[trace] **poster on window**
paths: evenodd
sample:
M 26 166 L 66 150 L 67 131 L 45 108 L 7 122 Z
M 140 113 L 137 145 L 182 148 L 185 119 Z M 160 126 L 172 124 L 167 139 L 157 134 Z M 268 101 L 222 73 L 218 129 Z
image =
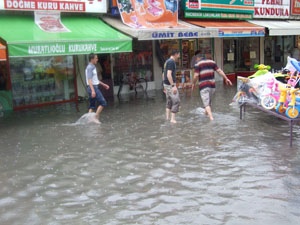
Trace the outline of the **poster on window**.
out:
M 178 20 L 178 0 L 118 0 L 118 6 L 121 16 L 123 23 L 133 28 L 168 28 L 172 27 L 177 26 Z

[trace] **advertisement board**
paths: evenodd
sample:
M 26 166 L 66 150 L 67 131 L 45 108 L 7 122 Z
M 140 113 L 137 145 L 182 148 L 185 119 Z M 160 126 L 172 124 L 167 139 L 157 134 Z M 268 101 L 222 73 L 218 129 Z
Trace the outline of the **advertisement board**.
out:
M 0 2 L 0 10 L 26 11 L 55 11 L 64 12 L 85 13 L 107 13 L 107 1 L 103 0 L 61 0 L 63 1 L 57 0 L 4 0 Z

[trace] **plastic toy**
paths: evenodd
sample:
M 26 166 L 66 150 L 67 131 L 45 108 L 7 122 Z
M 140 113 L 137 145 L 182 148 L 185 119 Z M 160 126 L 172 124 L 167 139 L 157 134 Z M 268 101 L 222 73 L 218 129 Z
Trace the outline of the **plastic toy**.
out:
M 252 78 L 259 76 L 264 75 L 269 72 L 269 70 L 272 68 L 268 65 L 260 64 L 255 64 L 254 67 L 256 69 L 258 69 L 254 74 L 248 77 L 249 78 L 251 79 Z
M 233 102 L 237 102 L 240 105 L 246 102 L 252 102 L 257 103 L 259 102 L 256 92 L 255 94 L 255 89 L 249 85 L 249 81 L 251 81 L 247 78 L 242 77 L 238 77 L 238 80 L 242 81 L 241 86 L 240 84 L 239 89 L 236 95 L 234 96 L 233 101 Z
M 262 96 L 261 99 L 261 105 L 266 109 L 270 110 L 274 108 L 279 100 L 280 95 L 279 86 L 278 88 L 279 84 L 277 81 L 276 83 L 274 77 L 273 79 L 269 79 L 266 83 L 266 87 L 269 91 L 269 93 Z
M 285 113 L 287 117 L 292 118 L 297 118 L 299 116 L 300 106 L 300 97 L 296 97 L 296 92 L 300 89 L 298 88 L 292 88 L 291 92 L 290 90 L 291 100 L 287 108 L 286 109 Z M 298 101 L 295 100 L 297 99 Z
M 292 87 L 290 91 L 290 96 L 291 100 L 285 112 L 286 116 L 290 118 L 296 118 L 299 116 L 300 106 L 300 101 L 299 103 L 300 98 L 298 97 L 296 97 L 296 93 L 299 89 L 300 88 L 295 88 L 297 84 L 300 79 L 298 77 L 300 70 L 300 65 L 298 61 L 291 61 L 291 63 L 297 71 L 298 72 L 297 75 L 296 79 L 290 78 L 288 82 L 290 83 Z M 299 101 L 296 101 L 297 100 Z

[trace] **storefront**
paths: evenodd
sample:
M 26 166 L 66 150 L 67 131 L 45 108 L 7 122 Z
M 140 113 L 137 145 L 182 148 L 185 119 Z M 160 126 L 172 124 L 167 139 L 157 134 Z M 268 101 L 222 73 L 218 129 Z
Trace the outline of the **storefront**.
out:
M 300 14 L 300 7 L 296 0 L 283 0 L 281 1 L 255 1 L 253 19 L 248 21 L 254 24 L 260 26 L 265 27 L 266 31 L 266 35 L 262 44 L 261 48 L 264 56 L 262 59 L 261 63 L 271 66 L 273 71 L 281 70 L 286 65 L 288 56 L 294 57 L 299 60 L 300 59 L 299 55 L 298 36 L 300 33 L 300 22 L 292 19 L 298 19 Z
M 225 73 L 229 75 L 233 74 L 245 76 L 254 72 L 254 65 L 260 63 L 260 37 L 263 37 L 265 33 L 264 27 L 252 24 L 246 21 L 218 20 L 200 20 L 190 19 L 185 21 L 198 26 L 210 28 L 214 28 L 218 29 L 218 40 L 215 40 L 216 46 L 214 50 L 215 54 L 211 57 L 219 61 Z
M 120 77 L 129 74 L 134 73 L 141 77 L 146 77 L 148 80 L 148 89 L 160 89 L 162 79 L 161 75 L 164 62 L 169 56 L 170 51 L 173 47 L 181 51 L 181 57 L 177 65 L 177 72 L 178 82 L 180 81 L 179 77 L 184 73 L 186 77 L 186 81 L 191 78 L 191 74 L 190 61 L 197 46 L 205 47 L 210 53 L 211 49 L 211 38 L 219 36 L 217 29 L 212 28 L 208 29 L 195 26 L 179 20 L 176 27 L 166 28 L 144 28 L 138 29 L 132 28 L 126 25 L 118 18 L 106 17 L 102 19 L 115 28 L 133 37 L 133 52 L 128 54 L 126 53 L 114 54 L 114 60 L 113 69 L 114 75 L 115 93 L 117 93 Z
M 264 63 L 271 66 L 274 71 L 280 70 L 286 65 L 288 56 L 296 58 L 298 60 L 300 59 L 299 52 L 298 39 L 298 35 L 300 35 L 300 21 L 282 20 L 281 21 L 277 20 L 268 21 L 264 20 L 251 20 L 250 22 L 254 24 L 266 27 L 267 31 L 267 35 L 264 41 Z
M 218 37 L 213 39 L 212 52 L 211 56 L 230 78 L 234 81 L 237 75 L 247 76 L 255 72 L 254 65 L 261 63 L 261 53 L 260 49 L 262 39 L 260 38 L 265 36 L 265 30 L 264 26 L 255 25 L 249 22 L 252 17 L 254 10 L 254 2 L 236 1 L 226 2 L 218 0 L 205 0 L 201 2 L 201 8 L 198 2 L 193 2 L 186 0 L 183 3 L 185 21 L 194 25 L 205 28 L 214 28 L 218 30 Z
M 62 16 L 57 23 L 49 22 L 49 17 L 47 17 L 47 22 L 42 24 L 49 32 L 44 31 L 36 24 L 32 15 L 13 15 L 5 14 L 0 17 L 1 28 L 0 33 L 0 41 L 6 48 L 8 57 L 5 63 L 6 72 L 8 81 L 6 89 L 11 95 L 11 99 L 0 99 L 1 105 L 7 101 L 13 110 L 16 110 L 33 107 L 39 107 L 43 105 L 70 102 L 76 102 L 78 98 L 77 87 L 77 74 L 78 64 L 75 56 L 85 56 L 92 52 L 100 54 L 106 54 L 126 52 L 132 52 L 132 39 L 109 26 L 97 17 L 87 16 Z M 63 32 L 51 32 L 55 29 L 63 29 Z M 10 108 L 6 108 L 3 110 L 10 110 Z

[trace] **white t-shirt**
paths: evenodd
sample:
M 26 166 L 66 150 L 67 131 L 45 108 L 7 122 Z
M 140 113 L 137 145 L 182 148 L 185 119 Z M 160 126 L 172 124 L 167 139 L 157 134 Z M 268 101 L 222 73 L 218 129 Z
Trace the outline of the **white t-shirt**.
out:
M 94 85 L 98 85 L 100 82 L 98 78 L 96 67 L 94 64 L 91 63 L 90 62 L 86 68 L 85 72 L 86 76 L 86 81 L 87 85 L 89 85 L 88 80 L 90 79 L 92 80 L 92 84 Z

